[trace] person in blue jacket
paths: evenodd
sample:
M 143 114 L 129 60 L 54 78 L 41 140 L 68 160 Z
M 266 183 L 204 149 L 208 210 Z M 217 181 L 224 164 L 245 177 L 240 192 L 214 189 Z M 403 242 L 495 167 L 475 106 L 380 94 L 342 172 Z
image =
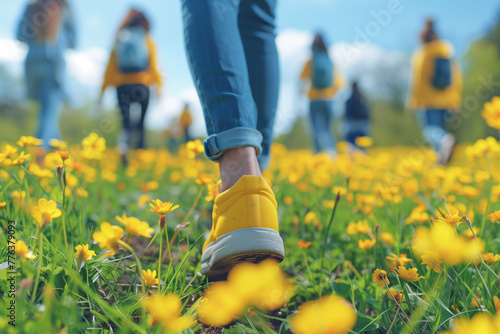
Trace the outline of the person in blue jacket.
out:
M 359 148 L 356 144 L 356 138 L 361 137 L 369 136 L 370 122 L 370 111 L 364 96 L 360 91 L 358 83 L 355 80 L 352 84 L 352 92 L 350 98 L 346 101 L 345 106 L 344 127 L 345 125 L 345 140 L 355 148 Z
M 17 28 L 17 39 L 28 44 L 29 49 L 25 61 L 25 75 L 28 97 L 39 103 L 39 119 L 36 137 L 42 139 L 44 148 L 50 147 L 50 139 L 60 139 L 59 118 L 65 96 L 64 87 L 65 66 L 64 53 L 66 49 L 75 47 L 75 27 L 73 15 L 67 0 L 34 0 L 27 5 Z

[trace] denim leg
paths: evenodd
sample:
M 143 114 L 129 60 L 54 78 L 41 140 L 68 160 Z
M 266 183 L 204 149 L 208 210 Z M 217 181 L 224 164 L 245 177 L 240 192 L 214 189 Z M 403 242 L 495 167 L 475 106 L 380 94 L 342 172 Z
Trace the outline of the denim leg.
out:
M 132 129 L 130 117 L 130 106 L 133 101 L 132 100 L 130 92 L 130 85 L 123 85 L 117 87 L 117 95 L 119 107 L 123 124 L 124 137 L 123 140 L 127 147 L 127 151 L 129 147 L 130 149 L 131 141 Z
M 429 142 L 435 151 L 438 151 L 443 139 L 448 133 L 445 129 L 445 119 L 449 111 L 442 109 L 429 109 L 422 112 L 420 117 L 423 124 L 423 135 L 425 139 Z
M 332 101 L 311 101 L 310 106 L 310 112 L 313 131 L 313 136 L 315 149 L 316 153 L 322 151 L 332 151 L 336 149 L 336 141 L 330 129 L 332 120 Z
M 39 120 L 37 133 L 37 137 L 43 141 L 42 146 L 46 148 L 50 147 L 50 139 L 60 139 L 59 121 L 63 100 L 63 95 L 53 75 L 53 65 L 49 63 L 40 63 L 34 70 L 38 72 L 36 81 L 39 86 L 37 90 L 39 106 Z
M 245 0 L 240 3 L 238 22 L 240 34 L 243 44 L 247 64 L 252 95 L 256 105 L 258 114 L 257 124 L 257 128 L 261 133 L 263 137 L 262 146 L 262 151 L 259 157 L 259 163 L 262 169 L 268 168 L 270 154 L 270 148 L 272 141 L 274 121 L 275 120 L 279 89 L 279 62 L 277 49 L 275 41 L 276 36 L 275 29 L 275 18 L 276 0 Z
M 209 136 L 204 143 L 206 156 L 212 160 L 218 160 L 225 150 L 236 147 L 249 146 L 255 147 L 258 155 L 261 151 L 262 135 L 257 129 L 257 108 L 253 98 L 249 80 L 248 69 L 244 50 L 238 26 L 239 0 L 182 0 L 185 45 L 192 74 L 203 108 L 207 130 Z
M 141 115 L 138 126 L 139 138 L 137 148 L 140 149 L 145 149 L 145 131 L 144 124 L 145 118 L 149 103 L 150 95 L 150 91 L 148 87 L 141 84 L 139 89 L 142 93 L 136 95 L 139 103 L 141 107 Z

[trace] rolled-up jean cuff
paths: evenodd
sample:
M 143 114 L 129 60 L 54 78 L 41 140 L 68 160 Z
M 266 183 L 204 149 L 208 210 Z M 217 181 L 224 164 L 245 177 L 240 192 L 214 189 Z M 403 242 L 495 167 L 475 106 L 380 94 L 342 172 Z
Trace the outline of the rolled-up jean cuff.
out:
M 262 149 L 261 145 L 263 138 L 262 134 L 258 130 L 250 128 L 238 127 L 215 134 L 211 135 L 203 142 L 206 156 L 213 161 L 220 159 L 220 158 L 226 150 L 239 147 L 250 146 L 255 147 L 257 156 L 259 155 Z

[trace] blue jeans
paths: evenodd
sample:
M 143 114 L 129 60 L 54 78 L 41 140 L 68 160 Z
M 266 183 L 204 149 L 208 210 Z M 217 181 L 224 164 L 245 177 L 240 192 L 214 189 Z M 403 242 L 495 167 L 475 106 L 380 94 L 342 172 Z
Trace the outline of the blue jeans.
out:
M 427 109 L 427 110 L 419 112 L 419 117 L 423 127 L 423 135 L 425 140 L 429 142 L 435 151 L 439 151 L 441 145 L 444 138 L 448 133 L 445 129 L 445 121 L 450 115 L 448 110 L 442 109 Z
M 368 136 L 370 127 L 370 121 L 366 119 L 364 120 L 345 120 L 344 124 L 345 132 L 345 140 L 352 145 L 358 147 L 355 142 L 356 138 L 361 137 Z
M 278 56 L 275 41 L 275 14 L 276 0 L 182 0 L 185 44 L 193 77 L 203 109 L 209 137 L 204 141 L 205 153 L 210 160 L 218 160 L 227 149 L 246 146 L 255 146 L 261 168 L 266 168 L 268 164 L 272 134 L 277 104 L 279 84 L 279 71 Z
M 64 95 L 61 89 L 61 85 L 57 78 L 57 74 L 56 67 L 58 66 L 51 61 L 26 61 L 25 68 L 26 81 L 29 97 L 39 102 L 39 117 L 38 128 L 35 136 L 43 141 L 42 146 L 46 148 L 50 147 L 50 139 L 60 139 L 59 122 L 59 118 L 61 111 Z
M 331 126 L 333 118 L 333 106 L 331 100 L 310 101 L 310 113 L 314 145 L 316 153 L 322 151 L 336 151 L 336 140 L 331 131 Z

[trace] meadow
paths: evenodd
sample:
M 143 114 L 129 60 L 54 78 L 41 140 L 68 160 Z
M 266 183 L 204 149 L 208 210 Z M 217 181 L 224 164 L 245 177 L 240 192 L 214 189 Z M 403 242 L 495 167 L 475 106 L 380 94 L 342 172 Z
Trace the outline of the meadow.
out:
M 211 283 L 200 273 L 201 246 L 210 229 L 212 204 L 219 187 L 217 165 L 204 158 L 201 142 L 193 141 L 181 147 L 175 154 L 163 149 L 131 151 L 128 167 L 122 167 L 120 156 L 96 134 L 90 134 L 78 146 L 59 141 L 51 142 L 56 150 L 44 153 L 37 138 L 25 137 L 4 145 L 0 154 L 0 287 L 0 333 L 379 333 L 500 333 L 499 273 L 500 249 L 500 143 L 492 137 L 458 147 L 451 164 L 445 167 L 437 164 L 437 156 L 426 147 L 371 148 L 371 138 L 360 140 L 367 153 L 347 154 L 345 143 L 339 143 L 339 157 L 334 160 L 324 154 L 313 155 L 309 150 L 288 150 L 280 144 L 274 144 L 272 164 L 265 174 L 276 194 L 281 234 L 285 242 L 286 258 L 279 266 L 269 262 L 237 268 L 226 281 Z

